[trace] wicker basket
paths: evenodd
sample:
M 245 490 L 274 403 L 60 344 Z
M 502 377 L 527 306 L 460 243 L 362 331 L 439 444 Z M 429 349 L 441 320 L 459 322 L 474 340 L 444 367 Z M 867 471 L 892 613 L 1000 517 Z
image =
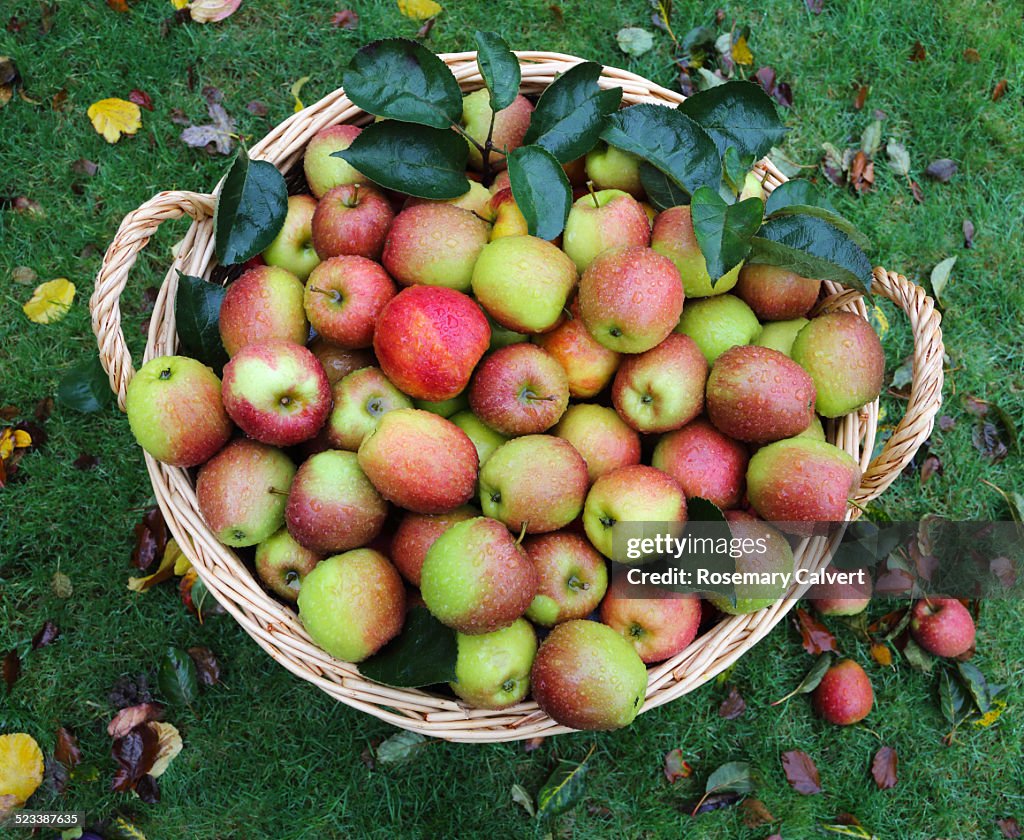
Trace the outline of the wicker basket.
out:
M 337 661 L 313 644 L 292 610 L 269 595 L 232 550 L 219 543 L 199 515 L 193 483 L 187 470 L 161 464 L 147 454 L 145 458 L 156 497 L 170 530 L 215 598 L 278 663 L 343 702 L 402 728 L 453 741 L 500 742 L 568 732 L 529 701 L 501 711 L 473 710 L 455 699 L 418 690 L 389 688 L 366 680 L 352 664 Z M 149 329 L 145 359 L 176 352 L 176 336 L 173 304 L 177 282 L 175 270 L 209 279 L 215 263 L 213 225 L 215 194 L 163 191 L 126 216 L 105 255 L 90 304 L 101 360 L 123 411 L 127 384 L 135 372 L 122 329 L 119 299 L 138 254 L 162 222 L 188 214 L 193 220 L 157 297 Z M 872 460 L 878 421 L 878 401 L 827 426 L 828 438 L 859 461 L 864 477 L 855 501 L 861 505 L 878 496 L 897 477 L 929 434 L 941 400 L 943 353 L 939 315 L 923 290 L 896 273 L 874 268 L 874 293 L 893 301 L 908 316 L 914 337 L 913 381 L 906 413 L 876 459 Z M 731 665 L 781 621 L 807 587 L 794 586 L 785 598 L 757 613 L 726 618 L 676 656 L 651 668 L 644 712 L 688 693 Z M 251 157 L 268 160 L 286 173 L 300 161 L 307 142 L 323 127 L 343 122 L 364 123 L 370 119 L 338 90 L 280 124 L 250 150 Z M 561 73 L 582 60 L 573 56 L 543 52 L 520 52 L 523 93 L 539 93 Z M 599 81 L 602 87 L 622 86 L 624 103 L 678 104 L 683 97 L 629 72 L 606 67 Z M 466 91 L 483 86 L 473 52 L 441 55 Z M 829 282 L 819 310 L 843 309 L 867 316 L 861 296 Z M 814 570 L 824 563 L 828 547 L 821 537 L 803 541 L 794 552 L 798 566 Z M 757 165 L 770 190 L 786 178 L 767 161 Z M 847 517 L 854 519 L 860 510 L 851 505 Z

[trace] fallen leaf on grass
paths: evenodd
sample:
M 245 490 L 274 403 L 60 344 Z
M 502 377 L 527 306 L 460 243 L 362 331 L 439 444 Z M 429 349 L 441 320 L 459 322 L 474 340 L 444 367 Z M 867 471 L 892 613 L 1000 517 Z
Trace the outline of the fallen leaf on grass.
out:
M 536 810 L 532 798 L 523 786 L 519 784 L 513 784 L 510 792 L 512 801 L 522 807 L 531 818 L 536 816 Z
M 1003 438 L 999 427 L 992 423 L 986 421 L 975 426 L 972 433 L 972 442 L 976 449 L 989 461 L 994 464 L 1004 460 L 1010 452 Z
M 857 194 L 862 194 L 872 189 L 874 182 L 874 162 L 870 160 L 863 150 L 858 150 L 854 156 L 849 172 L 849 183 Z
M 159 745 L 159 737 L 156 729 L 146 725 L 140 725 L 113 741 L 111 753 L 118 766 L 111 786 L 112 790 L 122 792 L 134 789 L 143 776 L 148 774 L 156 758 Z
M 355 30 L 359 24 L 359 15 L 351 9 L 345 9 L 333 14 L 330 21 L 334 27 L 349 30 Z
M 755 81 L 783 107 L 791 107 L 793 100 L 792 90 L 788 82 L 777 82 L 775 70 L 768 65 L 759 69 L 755 74 Z
M 913 62 L 920 62 L 926 60 L 926 49 L 919 41 L 915 41 L 911 49 L 911 52 L 909 60 Z
M 934 267 L 930 275 L 930 280 L 933 293 L 936 301 L 943 306 L 942 295 L 949 281 L 953 267 L 957 261 L 957 257 L 953 256 L 943 260 Z
M 241 4 L 241 0 L 192 0 L 188 6 L 190 17 L 197 23 L 213 23 L 222 21 L 235 13 Z
M 894 788 L 897 782 L 897 771 L 898 757 L 895 749 L 884 745 L 876 753 L 871 764 L 871 773 L 878 788 L 882 790 Z
M 921 484 L 927 483 L 933 476 L 937 475 L 941 476 L 943 473 L 943 468 L 941 460 L 935 454 L 929 454 L 922 463 L 920 473 L 920 480 Z
M 106 0 L 108 7 L 114 11 L 120 13 L 128 13 L 129 9 L 127 2 L 127 0 Z
M 27 266 L 16 266 L 11 273 L 11 278 L 13 282 L 22 285 L 33 285 L 38 278 L 37 273 L 31 268 Z
M 45 620 L 38 631 L 34 635 L 31 642 L 31 650 L 37 650 L 46 647 L 53 643 L 60 635 L 60 631 L 56 624 L 49 620 Z
M 61 277 L 46 282 L 37 286 L 29 300 L 22 307 L 23 311 L 30 321 L 40 324 L 48 324 L 59 320 L 65 316 L 74 299 L 76 290 L 75 285 L 66 278 Z
M 211 687 L 220 683 L 221 679 L 221 667 L 215 656 L 209 648 L 198 646 L 188 648 L 188 653 L 195 665 L 199 684 L 205 687 Z
M 695 816 L 708 811 L 731 806 L 744 796 L 753 792 L 756 787 L 749 763 L 741 761 L 725 763 L 711 773 L 706 782 L 704 796 L 692 807 L 687 806 L 690 815 Z
M 425 20 L 434 17 L 442 12 L 442 6 L 432 0 L 397 0 L 398 10 L 402 15 L 415 20 Z
M 7 56 L 0 56 L 0 108 L 3 108 L 12 98 L 14 93 L 21 87 L 22 79 L 19 71 L 13 59 Z
M 979 52 L 976 48 L 967 48 L 963 50 L 963 59 L 969 63 L 978 63 L 981 57 Z
M 17 807 L 25 803 L 38 788 L 42 781 L 44 772 L 43 754 L 37 742 L 30 735 L 23 733 L 0 735 L 0 794 L 14 798 L 13 806 Z
M 893 661 L 891 649 L 883 643 L 879 642 L 873 642 L 870 649 L 871 655 L 874 661 L 879 665 L 883 667 L 890 667 Z
M 268 113 L 268 107 L 262 102 L 255 100 L 248 102 L 245 109 L 257 116 L 266 116 Z
M 740 809 L 743 813 L 742 820 L 745 826 L 752 829 L 776 822 L 777 818 L 773 816 L 763 802 L 759 799 L 748 797 L 740 805 Z
M 73 587 L 72 582 L 68 575 L 59 571 L 55 572 L 51 580 L 51 589 L 56 597 L 65 600 L 70 598 L 73 593 Z
M 198 680 L 196 667 L 188 653 L 177 647 L 171 646 L 167 650 L 158 672 L 158 686 L 162 696 L 173 704 L 190 706 L 198 697 Z
M 415 38 L 422 41 L 428 38 L 437 21 L 437 17 L 431 17 L 425 21 L 421 27 L 416 31 Z
M 687 762 L 683 760 L 683 754 L 681 749 L 677 748 L 666 753 L 664 759 L 664 773 L 667 780 L 672 783 L 682 779 L 688 778 L 692 775 L 693 769 Z
M 146 571 L 157 559 L 163 557 L 168 543 L 168 533 L 166 524 L 162 513 L 158 507 L 154 505 L 145 511 L 140 521 L 134 526 L 135 542 L 130 561 L 132 566 L 142 571 Z
M 301 90 L 310 79 L 310 76 L 303 76 L 295 81 L 290 88 L 290 93 L 294 100 L 293 112 L 297 113 L 303 110 L 305 107 L 300 97 Z
M 733 720 L 741 716 L 746 711 L 746 703 L 743 697 L 735 686 L 730 686 L 729 693 L 720 706 L 718 712 L 719 716 L 726 720 Z
M 157 778 L 163 774 L 171 762 L 181 751 L 183 747 L 182 739 L 179 731 L 173 724 L 156 721 L 152 721 L 147 725 L 155 730 L 158 739 L 156 757 L 149 771 L 150 776 Z
M 853 101 L 853 108 L 858 111 L 863 109 L 865 103 L 870 89 L 867 85 L 857 85 Z
M 770 706 L 776 706 L 799 694 L 806 694 L 811 692 L 820 684 L 832 661 L 832 653 L 823 653 L 794 690 L 778 700 L 771 703 Z
M 925 173 L 928 177 L 941 183 L 948 183 L 958 169 L 957 163 L 951 159 L 938 159 L 930 163 L 926 169 Z
M 427 744 L 426 737 L 418 733 L 403 730 L 387 738 L 376 749 L 376 759 L 382 763 L 400 763 L 410 759 L 418 750 Z
M 543 736 L 526 739 L 523 743 L 523 751 L 528 753 L 536 750 L 545 742 L 545 738 Z
M 10 649 L 4 656 L 2 666 L 3 678 L 8 696 L 12 691 L 14 686 L 22 673 L 21 658 L 15 649 Z
M 741 34 L 732 44 L 730 51 L 731 58 L 737 65 L 750 66 L 753 64 L 753 54 L 749 47 L 747 38 Z
M 95 130 L 110 144 L 118 142 L 122 135 L 134 135 L 141 127 L 141 113 L 138 105 L 133 102 L 118 98 L 108 98 L 96 102 L 89 106 L 87 114 Z
M 212 122 L 208 124 L 198 125 L 190 125 L 181 132 L 180 139 L 187 145 L 194 148 L 206 148 L 222 155 L 229 155 L 234 147 L 235 122 L 227 112 L 222 103 L 223 95 L 219 89 L 209 86 L 202 89 L 207 102 L 208 112 Z
M 95 162 L 85 159 L 79 159 L 71 164 L 71 171 L 75 174 L 82 175 L 88 177 L 92 177 L 96 175 L 99 167 Z
M 538 819 L 542 821 L 549 820 L 575 807 L 583 797 L 589 768 L 589 761 L 597 746 L 593 744 L 585 757 L 578 762 L 561 758 L 537 795 L 537 805 Z
M 133 89 L 129 92 L 128 101 L 133 102 L 141 108 L 143 108 L 152 112 L 153 110 L 153 105 L 151 97 L 145 92 L 139 89 Z
M 806 7 L 810 13 L 818 15 L 823 11 L 824 0 L 805 0 Z
M 115 739 L 120 738 L 142 724 L 161 719 L 165 710 L 161 704 L 150 702 L 145 702 L 123 708 L 118 711 L 108 725 L 107 730 L 109 736 Z
M 622 52 L 632 57 L 637 57 L 646 53 L 652 49 L 654 42 L 653 35 L 645 29 L 637 27 L 624 27 L 617 32 L 616 41 L 619 48 Z
M 1003 836 L 1008 840 L 1016 840 L 1022 836 L 1022 832 L 1017 820 L 1011 817 L 997 820 L 996 824 Z
M 788 782 L 795 791 L 803 795 L 813 795 L 822 792 L 818 770 L 812 759 L 804 752 L 800 750 L 791 750 L 782 753 L 782 766 Z
M 99 457 L 88 453 L 81 453 L 72 463 L 73 468 L 82 471 L 87 471 L 95 468 L 99 462 Z
M 962 230 L 964 238 L 964 248 L 969 249 L 973 248 L 974 242 L 975 228 L 973 222 L 969 219 L 965 219 L 962 224 Z
M 909 176 L 911 161 L 909 154 L 904 145 L 890 138 L 886 145 L 886 153 L 889 165 L 893 172 L 900 176 Z
M 1007 91 L 1008 87 L 1008 79 L 1001 79 L 995 86 L 992 93 L 991 99 L 993 102 L 997 101 L 1003 97 Z
M 919 184 L 915 181 L 911 181 L 910 186 L 912 195 L 916 203 L 920 204 L 924 204 L 924 194 Z
M 62 726 L 57 730 L 54 754 L 54 759 L 68 769 L 72 769 L 82 761 L 82 754 L 76 737 L 66 728 Z
M 798 607 L 795 611 L 798 628 L 800 632 L 803 646 L 807 653 L 816 656 L 826 652 L 839 653 L 835 637 L 824 625 L 804 609 Z

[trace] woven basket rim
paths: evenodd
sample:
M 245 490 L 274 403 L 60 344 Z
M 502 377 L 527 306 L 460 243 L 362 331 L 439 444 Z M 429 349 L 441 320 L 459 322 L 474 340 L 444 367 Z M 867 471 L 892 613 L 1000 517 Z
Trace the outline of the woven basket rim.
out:
M 400 727 L 447 740 L 474 742 L 510 741 L 573 731 L 552 721 L 531 700 L 501 711 L 472 709 L 456 699 L 416 689 L 395 689 L 362 678 L 356 666 L 336 660 L 311 643 L 293 611 L 267 593 L 239 557 L 216 540 L 198 514 L 193 484 L 187 471 L 161 464 L 146 453 L 145 460 L 158 503 L 171 532 L 214 597 L 275 661 L 344 703 Z M 162 221 L 188 215 L 193 219 L 162 284 L 151 318 L 144 360 L 176 351 L 173 303 L 178 270 L 208 279 L 213 263 L 212 219 L 218 186 L 212 194 L 177 191 L 162 192 L 125 217 L 103 260 L 89 308 L 102 362 L 123 411 L 126 386 L 135 372 L 121 326 L 119 299 L 136 258 Z M 914 337 L 913 378 L 906 416 L 897 425 L 877 458 L 872 459 L 878 425 L 878 401 L 827 425 L 829 439 L 852 455 L 862 467 L 863 480 L 854 502 L 861 506 L 885 490 L 928 436 L 941 401 L 943 352 L 939 313 L 922 289 L 896 273 L 875 268 L 873 292 L 894 302 L 908 317 Z M 650 666 L 648 692 L 642 713 L 688 693 L 732 665 L 782 620 L 808 586 L 794 584 L 787 596 L 757 613 L 726 618 L 669 660 Z M 285 172 L 297 163 L 310 137 L 326 125 L 370 119 L 350 102 L 340 88 L 279 124 L 249 150 L 252 158 L 269 160 Z M 622 86 L 624 105 L 645 102 L 675 105 L 684 97 L 621 68 L 605 66 L 598 82 L 605 87 Z M 560 73 L 585 60 L 575 56 L 541 51 L 519 51 L 524 93 L 539 92 Z M 465 92 L 482 86 L 475 52 L 441 54 Z M 819 309 L 852 311 L 866 318 L 867 310 L 860 294 L 826 282 L 827 295 Z M 793 552 L 798 567 L 814 571 L 824 563 L 829 545 L 822 537 L 802 541 Z M 765 159 L 755 166 L 770 191 L 787 178 Z M 861 508 L 850 506 L 846 518 L 856 519 Z

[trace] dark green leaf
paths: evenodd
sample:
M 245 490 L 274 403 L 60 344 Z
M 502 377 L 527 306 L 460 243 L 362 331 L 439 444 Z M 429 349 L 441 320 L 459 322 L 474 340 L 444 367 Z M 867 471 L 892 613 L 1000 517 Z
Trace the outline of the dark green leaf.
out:
M 729 762 L 719 767 L 708 777 L 705 788 L 707 794 L 715 793 L 720 794 L 726 793 L 747 794 L 752 793 L 756 787 L 749 763 L 745 762 Z
M 687 500 L 687 518 L 692 521 L 709 522 L 725 522 L 726 520 L 720 508 L 712 502 L 701 497 L 693 497 Z
M 691 196 L 661 171 L 646 161 L 641 161 L 639 169 L 640 180 L 649 202 L 660 212 L 674 206 L 689 205 Z
M 691 206 L 691 215 L 697 242 L 706 261 L 712 284 L 742 261 L 749 251 L 751 239 L 762 223 L 764 203 L 760 198 L 752 197 L 735 204 L 727 204 L 714 189 L 701 186 L 693 195 Z
M 829 223 L 844 233 L 860 248 L 865 251 L 870 250 L 870 242 L 865 235 L 858 230 L 850 221 L 833 210 L 824 207 L 809 205 L 792 204 L 777 209 L 769 218 L 773 219 L 799 215 L 815 217 Z
M 622 90 L 618 87 L 602 91 L 597 82 L 603 68 L 595 62 L 584 62 L 573 67 L 557 78 L 542 94 L 532 115 L 529 128 L 524 138 L 524 145 L 537 144 L 545 148 L 561 163 L 567 163 L 587 153 L 594 147 L 604 128 L 607 116 L 615 112 L 621 101 Z
M 440 200 L 458 197 L 470 189 L 465 173 L 469 150 L 465 140 L 451 130 L 418 126 L 396 121 L 384 121 L 367 126 L 347 149 L 333 153 L 351 164 L 373 181 L 385 187 L 419 197 Z
M 410 731 L 404 730 L 384 740 L 377 748 L 376 757 L 381 763 L 401 763 L 408 760 L 422 747 L 427 744 L 427 738 L 421 734 Z
M 939 674 L 939 703 L 943 716 L 954 728 L 964 721 L 970 714 L 967 698 L 959 681 L 955 678 L 951 669 L 945 668 Z
M 171 703 L 178 705 L 191 705 L 196 699 L 198 695 L 198 685 L 196 668 L 192 659 L 186 651 L 172 645 L 167 651 L 158 671 L 158 687 L 164 698 Z
M 934 666 L 935 660 L 933 656 L 925 651 L 912 639 L 908 638 L 902 652 L 905 657 L 912 668 L 929 674 Z
M 611 145 L 634 154 L 649 162 L 691 194 L 702 185 L 717 190 L 722 174 L 720 156 L 711 137 L 696 123 L 678 110 L 651 104 L 641 104 L 624 109 L 610 116 L 601 138 Z
M 526 219 L 530 235 L 546 239 L 554 239 L 562 232 L 572 203 L 572 190 L 564 171 L 558 161 L 549 151 L 538 145 L 520 146 L 512 151 L 507 158 L 510 183 L 515 201 Z
M 815 663 L 794 690 L 780 699 L 770 704 L 774 707 L 799 694 L 807 694 L 817 688 L 831 664 L 832 660 L 832 653 L 826 652 L 819 656 Z
M 758 84 L 748 81 L 731 81 L 692 95 L 679 105 L 679 110 L 695 121 L 713 138 L 720 155 L 724 155 L 729 146 L 735 146 L 740 153 L 759 159 L 769 152 L 772 146 L 782 142 L 787 130 L 779 118 L 773 100 Z
M 736 147 L 730 146 L 723 157 L 723 167 L 725 179 L 733 194 L 737 194 L 742 190 L 746 176 L 754 162 L 753 156 L 740 154 Z
M 985 676 L 978 667 L 969 662 L 957 662 L 957 668 L 961 683 L 966 689 L 978 711 L 983 715 L 989 711 L 993 697 L 992 690 Z
M 113 395 L 107 374 L 103 369 L 98 356 L 94 354 L 77 363 L 65 372 L 60 381 L 57 391 L 57 399 L 60 404 L 80 412 L 89 413 L 100 411 L 112 403 Z
M 835 281 L 865 293 L 870 293 L 871 264 L 861 249 L 847 235 L 824 220 L 804 215 L 773 219 L 765 223 L 751 241 L 752 246 L 750 262 L 768 264 L 789 268 L 802 276 Z
M 588 768 L 588 761 L 595 748 L 592 746 L 586 757 L 579 764 L 562 758 L 538 794 L 537 801 L 537 815 L 539 820 L 547 820 L 565 812 L 576 805 L 582 797 Z
M 210 366 L 219 373 L 228 359 L 221 340 L 219 330 L 219 313 L 226 291 L 224 287 L 205 281 L 201 278 L 184 274 L 178 271 L 178 286 L 175 298 L 175 315 L 176 327 L 181 347 L 184 353 L 197 359 Z
M 475 37 L 477 48 L 477 63 L 486 86 L 489 91 L 492 111 L 497 112 L 509 106 L 515 99 L 518 94 L 521 80 L 521 72 L 518 60 L 504 39 L 496 33 L 477 31 Z
M 214 219 L 216 256 L 221 265 L 231 265 L 243 262 L 258 254 L 270 245 L 280 230 L 287 214 L 287 188 L 284 178 L 274 165 L 266 161 L 251 161 L 243 148 L 239 153 L 232 165 L 218 197 Z
M 357 52 L 343 75 L 344 91 L 353 103 L 369 113 L 387 118 L 439 128 L 446 128 L 460 120 L 462 112 L 462 94 L 458 83 L 445 63 L 421 44 L 407 39 L 393 38 L 370 43 Z
M 420 687 L 454 680 L 457 649 L 455 632 L 438 621 L 424 607 L 416 606 L 410 609 L 402 633 L 375 655 L 360 663 L 359 670 L 366 677 L 376 682 L 397 687 Z
M 802 179 L 793 179 L 783 183 L 772 191 L 766 202 L 765 212 L 769 216 L 785 206 L 792 205 L 806 205 L 825 208 L 831 210 L 833 206 L 827 197 L 812 182 Z

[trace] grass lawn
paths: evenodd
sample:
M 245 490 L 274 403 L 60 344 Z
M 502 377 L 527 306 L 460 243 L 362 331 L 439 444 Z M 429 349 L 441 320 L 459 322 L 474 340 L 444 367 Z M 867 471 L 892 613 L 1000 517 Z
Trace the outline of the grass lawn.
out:
M 60 626 L 61 640 L 26 657 L 22 678 L 0 701 L 0 732 L 29 732 L 50 754 L 60 724 L 78 733 L 85 758 L 62 797 L 40 789 L 31 807 L 85 811 L 92 822 L 123 813 L 153 840 L 165 838 L 519 837 L 535 833 L 530 817 L 509 797 L 514 783 L 535 794 L 559 757 L 579 759 L 596 743 L 584 803 L 554 825 L 563 837 L 812 837 L 839 812 L 852 812 L 879 838 L 998 837 L 997 819 L 1013 815 L 1024 823 L 1024 637 L 1018 603 L 983 604 L 976 662 L 994 682 L 1010 683 L 1007 712 L 989 729 L 966 725 L 954 746 L 944 746 L 934 678 L 907 668 L 880 669 L 851 631 L 832 621 L 844 651 L 866 665 L 876 688 L 877 707 L 865 725 L 839 731 L 812 718 L 806 697 L 768 707 L 797 683 L 811 663 L 788 621 L 741 661 L 730 678 L 747 699 L 747 713 L 731 722 L 717 716 L 725 686 L 710 685 L 614 734 L 560 736 L 527 753 L 521 745 L 476 746 L 430 743 L 410 763 L 368 769 L 359 757 L 369 743 L 395 730 L 331 700 L 273 663 L 229 617 L 200 624 L 184 610 L 170 583 L 140 596 L 125 589 L 133 526 L 151 495 L 141 453 L 116 410 L 85 416 L 59 407 L 46 425 L 49 441 L 21 461 L 18 479 L 0 492 L 0 650 L 24 645 L 46 618 Z M 941 4 L 885 0 L 825 0 L 821 15 L 810 14 L 802 0 L 724 4 L 726 19 L 751 25 L 755 67 L 770 63 L 795 92 L 786 155 L 800 164 L 816 165 L 825 141 L 845 148 L 882 109 L 885 135 L 905 143 L 926 199 L 921 205 L 878 155 L 875 190 L 859 198 L 829 187 L 831 199 L 873 239 L 873 259 L 924 283 L 933 265 L 953 254 L 959 258 L 944 297 L 944 332 L 950 357 L 945 412 L 956 424 L 931 439 L 944 470 L 923 485 L 916 472 L 900 479 L 878 504 L 888 516 L 1009 517 L 1004 502 L 983 480 L 1024 493 L 1024 471 L 1017 455 L 989 465 L 971 444 L 972 420 L 960 401 L 968 393 L 995 403 L 1024 425 L 1024 213 L 1023 28 L 1019 5 L 1009 0 L 954 0 Z M 217 86 L 241 133 L 254 141 L 292 112 L 291 84 L 305 75 L 307 104 L 334 89 L 353 50 L 368 39 L 416 32 L 391 0 L 352 0 L 361 22 L 355 32 L 334 29 L 329 17 L 344 4 L 306 0 L 248 1 L 223 24 L 160 27 L 172 8 L 165 0 L 133 3 L 129 14 L 116 14 L 101 0 L 59 4 L 49 34 L 40 34 L 40 7 L 34 3 L 4 3 L 0 24 L 16 14 L 21 31 L 0 30 L 0 52 L 15 59 L 36 106 L 15 98 L 0 112 L 0 196 L 28 196 L 42 207 L 38 216 L 0 209 L 0 401 L 30 414 L 37 400 L 53 393 L 64 369 L 95 350 L 86 304 L 102 253 L 124 215 L 161 188 L 211 189 L 228 161 L 183 146 L 171 112 L 205 122 L 204 85 Z M 168 710 L 186 744 L 161 781 L 162 799 L 156 806 L 110 790 L 109 690 L 120 676 L 154 672 L 167 645 L 211 647 L 224 667 L 224 684 L 205 691 L 194 710 Z M 633 70 L 668 86 L 675 82 L 669 38 L 657 31 L 655 50 L 630 60 L 614 44 L 620 26 L 651 26 L 647 0 L 548 3 L 448 1 L 427 43 L 437 51 L 470 49 L 474 28 L 499 29 L 514 47 L 560 50 Z M 749 761 L 762 778 L 757 795 L 779 821 L 752 830 L 736 807 L 690 819 L 679 806 L 702 792 L 705 776 L 725 761 Z M 143 350 L 142 290 L 161 282 L 170 247 L 186 228 L 167 224 L 137 263 L 125 301 L 126 331 L 137 359 Z M 16 266 L 29 266 L 44 280 L 65 275 L 79 286 L 74 308 L 58 325 L 30 325 L 20 310 L 32 288 L 11 281 Z M 109 146 L 88 124 L 89 103 L 142 89 L 154 100 L 138 135 Z M 787 786 L 779 754 L 794 747 L 807 751 L 821 770 L 823 794 L 803 797 Z M 882 743 L 899 751 L 899 782 L 893 790 L 877 791 L 869 773 L 870 758 Z M 713 20 L 717 3 L 675 2 L 676 32 Z M 894 368 L 911 349 L 905 324 L 890 306 L 886 351 Z M 679 747 L 696 773 L 670 786 L 661 771 L 664 752 Z M 947 156 L 960 166 L 948 185 L 925 179 L 924 166 Z M 73 595 L 58 599 L 50 586 L 57 570 L 71 577 Z M 94 178 L 73 173 L 70 165 L 82 157 L 99 164 Z M 864 110 L 853 109 L 854 82 L 871 86 Z M 975 227 L 974 249 L 964 250 L 961 224 L 968 217 Z M 83 452 L 100 459 L 88 472 L 72 466 Z M 894 422 L 904 404 L 888 398 L 885 422 Z M 990 93 L 1004 77 L 1010 92 L 996 103 Z M 925 47 L 925 61 L 908 61 L 915 41 Z M 266 117 L 245 109 L 253 99 L 267 104 Z M 50 107 L 59 91 L 67 91 L 62 111 Z

